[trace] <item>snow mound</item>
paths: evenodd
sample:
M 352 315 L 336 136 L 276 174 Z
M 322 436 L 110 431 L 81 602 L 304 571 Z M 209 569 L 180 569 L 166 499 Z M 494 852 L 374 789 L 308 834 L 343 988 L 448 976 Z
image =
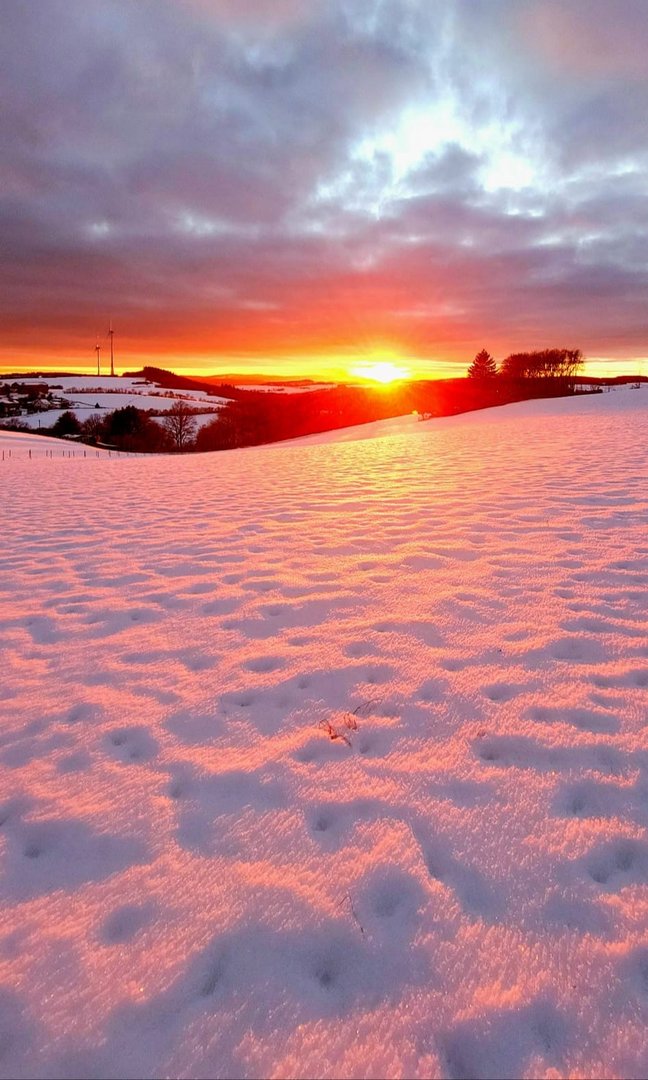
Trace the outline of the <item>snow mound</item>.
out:
M 646 1075 L 648 1009 L 648 457 L 645 395 L 631 391 L 579 400 L 537 402 L 411 426 L 409 431 L 322 445 L 288 445 L 178 458 L 16 458 L 5 462 L 0 627 L 3 664 L 0 738 L 1 1076 L 296 1076 L 527 1077 Z

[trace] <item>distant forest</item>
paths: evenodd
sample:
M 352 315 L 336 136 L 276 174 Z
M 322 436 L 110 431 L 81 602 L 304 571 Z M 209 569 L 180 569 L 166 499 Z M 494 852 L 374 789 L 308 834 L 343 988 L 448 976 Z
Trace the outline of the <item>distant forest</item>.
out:
M 52 427 L 39 429 L 39 433 L 73 439 L 91 445 L 131 452 L 167 453 L 216 451 L 275 442 L 415 412 L 423 419 L 446 416 L 532 398 L 570 395 L 576 392 L 601 392 L 603 385 L 615 382 L 639 382 L 630 378 L 591 380 L 580 375 L 583 359 L 579 350 L 551 349 L 510 355 L 498 366 L 486 349 L 479 352 L 469 367 L 465 379 L 402 382 L 379 387 L 342 384 L 298 393 L 276 393 L 250 390 L 185 378 L 159 368 L 146 368 L 136 374 L 164 386 L 180 389 L 208 389 L 211 394 L 229 399 L 209 423 L 199 428 L 195 417 L 196 409 L 184 401 L 177 401 L 169 411 L 156 420 L 146 412 L 131 405 L 108 412 L 96 412 L 81 421 L 71 409 L 61 413 Z

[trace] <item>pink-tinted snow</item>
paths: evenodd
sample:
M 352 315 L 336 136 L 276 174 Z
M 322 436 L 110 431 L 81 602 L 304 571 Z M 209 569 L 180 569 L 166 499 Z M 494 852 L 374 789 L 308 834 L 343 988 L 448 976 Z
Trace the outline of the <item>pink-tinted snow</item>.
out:
M 2 465 L 0 813 L 0 1072 L 1 1076 L 194 1077 L 485 1077 L 642 1076 L 648 1069 L 648 441 L 648 391 L 625 391 L 586 399 L 526 404 L 410 427 L 398 435 L 170 458 L 13 458 Z

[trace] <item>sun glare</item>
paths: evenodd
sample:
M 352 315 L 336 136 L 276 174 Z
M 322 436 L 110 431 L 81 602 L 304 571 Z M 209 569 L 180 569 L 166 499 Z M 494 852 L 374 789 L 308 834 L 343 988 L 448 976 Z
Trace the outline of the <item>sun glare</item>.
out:
M 405 368 L 398 365 L 390 361 L 380 361 L 357 365 L 350 369 L 350 375 L 383 384 L 387 384 L 399 380 L 406 379 L 410 376 L 410 372 Z

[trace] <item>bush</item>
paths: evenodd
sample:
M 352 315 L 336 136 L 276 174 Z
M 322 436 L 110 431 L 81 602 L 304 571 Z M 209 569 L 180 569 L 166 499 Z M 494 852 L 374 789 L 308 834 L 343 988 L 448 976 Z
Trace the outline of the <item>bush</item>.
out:
M 82 431 L 81 425 L 75 413 L 69 410 L 65 410 L 56 420 L 51 429 L 52 434 L 58 437 L 63 437 L 73 435 L 80 435 Z

